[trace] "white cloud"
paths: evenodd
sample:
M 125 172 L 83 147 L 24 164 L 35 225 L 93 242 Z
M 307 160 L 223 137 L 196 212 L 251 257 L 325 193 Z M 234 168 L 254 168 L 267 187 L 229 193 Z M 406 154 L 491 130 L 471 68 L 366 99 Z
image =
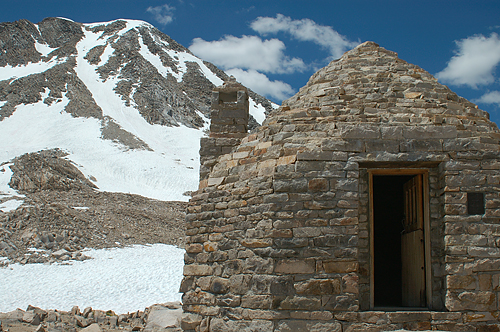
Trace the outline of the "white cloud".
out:
M 474 100 L 475 103 L 492 104 L 496 104 L 500 106 L 500 91 L 492 91 L 485 94 L 479 98 Z
M 176 8 L 168 5 L 169 4 L 164 4 L 164 5 L 153 7 L 151 6 L 146 9 L 146 11 L 154 15 L 155 20 L 162 25 L 166 25 L 172 22 L 173 20 L 173 13 L 175 9 Z
M 500 39 L 496 33 L 492 33 L 490 37 L 486 37 L 482 35 L 472 36 L 455 42 L 458 48 L 456 55 L 451 58 L 445 69 L 435 75 L 439 79 L 443 82 L 458 86 L 465 85 L 475 88 L 479 85 L 484 85 L 494 83 L 495 79 L 494 74 L 495 69 L 500 62 Z
M 276 18 L 268 17 L 259 17 L 249 25 L 252 29 L 262 35 L 266 35 L 272 33 L 284 32 L 288 33 L 294 38 L 301 41 L 310 41 L 329 50 L 332 56 L 336 58 L 340 58 L 344 52 L 358 45 L 359 43 L 349 41 L 346 37 L 341 35 L 330 26 L 322 26 L 309 19 L 295 20 L 281 14 L 277 14 Z
M 252 69 L 246 71 L 238 68 L 234 68 L 226 71 L 226 73 L 233 76 L 240 82 L 245 86 L 251 89 L 255 92 L 262 95 L 279 100 L 285 99 L 293 95 L 294 91 L 290 85 L 281 81 L 270 81 L 267 76 Z
M 279 39 L 263 40 L 256 36 L 244 36 L 240 38 L 228 35 L 217 41 L 206 41 L 200 38 L 195 38 L 189 48 L 194 54 L 225 69 L 237 68 L 250 69 L 264 72 L 275 73 L 291 73 L 304 70 L 305 65 L 301 58 L 290 58 L 284 55 L 285 45 Z

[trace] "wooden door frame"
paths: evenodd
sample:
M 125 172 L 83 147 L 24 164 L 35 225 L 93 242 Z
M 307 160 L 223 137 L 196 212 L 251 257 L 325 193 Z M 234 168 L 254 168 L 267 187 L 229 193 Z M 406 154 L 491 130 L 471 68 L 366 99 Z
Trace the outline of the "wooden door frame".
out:
M 391 176 L 404 175 L 422 175 L 423 209 L 424 239 L 425 276 L 426 280 L 425 284 L 426 290 L 426 304 L 427 308 L 431 309 L 432 298 L 431 267 L 430 233 L 430 205 L 429 182 L 429 169 L 423 168 L 372 168 L 367 170 L 369 177 L 369 220 L 370 260 L 370 308 L 372 311 L 375 307 L 374 302 L 375 295 L 374 284 L 374 223 L 373 188 L 373 175 L 387 175 Z

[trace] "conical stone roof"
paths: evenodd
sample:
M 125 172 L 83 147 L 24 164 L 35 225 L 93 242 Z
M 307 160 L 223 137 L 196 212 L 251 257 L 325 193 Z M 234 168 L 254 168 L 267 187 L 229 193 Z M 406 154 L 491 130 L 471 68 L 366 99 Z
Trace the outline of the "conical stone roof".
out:
M 457 95 L 446 86 L 442 85 L 430 74 L 419 67 L 398 58 L 397 53 L 387 50 L 372 42 L 365 42 L 331 63 L 314 74 L 306 85 L 293 97 L 283 102 L 282 112 L 290 109 L 315 108 L 328 114 L 331 109 L 337 121 L 345 121 L 424 124 L 428 123 L 454 125 L 460 128 L 466 128 L 470 125 L 493 129 L 497 126 L 486 120 L 490 117 L 486 112 L 479 110 L 476 105 Z
M 331 63 L 314 74 L 306 85 L 294 96 L 284 101 L 281 107 L 269 115 L 263 125 L 243 140 L 233 153 L 222 156 L 219 163 L 212 168 L 209 185 L 218 185 L 264 175 L 273 175 L 278 165 L 307 157 L 308 152 L 329 161 L 332 153 L 358 153 L 350 159 L 356 161 L 419 161 L 445 160 L 449 153 L 455 154 L 464 152 L 480 154 L 490 151 L 498 151 L 500 134 L 497 125 L 489 120 L 489 114 L 452 91 L 423 69 L 398 58 L 396 53 L 386 50 L 373 42 L 365 42 Z

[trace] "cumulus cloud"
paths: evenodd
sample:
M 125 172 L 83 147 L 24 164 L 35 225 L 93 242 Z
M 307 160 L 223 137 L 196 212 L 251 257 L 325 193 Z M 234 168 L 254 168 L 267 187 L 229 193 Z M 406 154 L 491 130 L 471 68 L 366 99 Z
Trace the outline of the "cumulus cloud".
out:
M 310 41 L 328 50 L 334 58 L 340 58 L 344 52 L 358 45 L 359 43 L 349 41 L 346 37 L 341 35 L 330 26 L 323 26 L 316 23 L 312 19 L 293 20 L 289 17 L 279 14 L 275 17 L 259 17 L 249 25 L 252 29 L 262 35 L 273 34 L 280 32 L 284 32 L 289 34 L 294 38 L 301 41 Z
M 500 91 L 492 91 L 485 94 L 478 99 L 475 99 L 474 101 L 475 103 L 492 104 L 498 104 L 496 105 L 500 106 Z
M 458 48 L 456 55 L 452 57 L 448 63 L 446 68 L 436 74 L 436 77 L 443 82 L 458 86 L 465 85 L 476 88 L 480 85 L 484 85 L 494 83 L 495 79 L 494 72 L 497 66 L 500 62 L 500 39 L 496 33 L 492 33 L 489 38 L 482 35 L 476 35 L 455 42 Z
M 158 23 L 162 25 L 166 25 L 172 22 L 174 17 L 173 14 L 175 7 L 169 6 L 168 4 L 164 4 L 164 5 L 153 7 L 151 6 L 146 9 L 147 12 L 153 14 L 154 18 Z
M 294 91 L 290 85 L 281 81 L 271 81 L 267 76 L 252 69 L 246 71 L 238 68 L 234 68 L 226 71 L 228 74 L 233 76 L 240 82 L 245 86 L 251 89 L 255 92 L 262 95 L 272 98 L 276 99 L 281 100 L 285 99 L 293 95 Z
M 189 48 L 194 54 L 225 69 L 239 68 L 248 69 L 271 73 L 292 73 L 298 71 L 302 71 L 305 67 L 304 62 L 298 58 L 290 58 L 284 55 L 285 46 L 283 42 L 277 39 L 263 40 L 256 36 L 244 36 L 240 38 L 228 35 L 217 41 L 206 41 L 200 38 L 195 38 Z

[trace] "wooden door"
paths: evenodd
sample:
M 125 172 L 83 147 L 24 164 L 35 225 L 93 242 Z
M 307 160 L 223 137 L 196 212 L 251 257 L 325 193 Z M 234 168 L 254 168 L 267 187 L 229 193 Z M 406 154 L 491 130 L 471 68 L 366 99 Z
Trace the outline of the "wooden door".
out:
M 424 245 L 423 214 L 422 175 L 417 175 L 404 184 L 405 207 L 404 205 L 405 216 L 403 222 L 404 229 L 401 240 L 402 272 L 402 302 L 403 306 L 418 307 L 426 307 L 425 272 Z

